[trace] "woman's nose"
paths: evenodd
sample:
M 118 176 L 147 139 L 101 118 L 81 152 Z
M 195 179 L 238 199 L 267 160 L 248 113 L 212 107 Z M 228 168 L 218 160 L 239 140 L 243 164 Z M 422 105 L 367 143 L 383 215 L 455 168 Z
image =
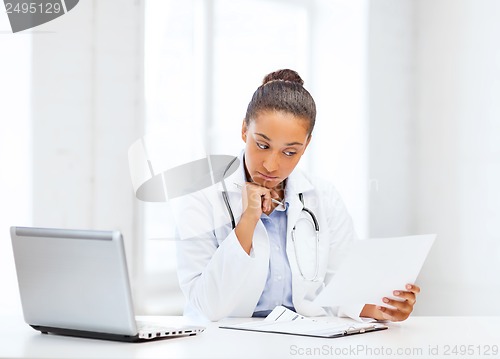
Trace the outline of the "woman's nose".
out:
M 265 159 L 263 163 L 263 167 L 270 173 L 275 171 L 279 168 L 278 157 L 276 154 L 271 154 Z

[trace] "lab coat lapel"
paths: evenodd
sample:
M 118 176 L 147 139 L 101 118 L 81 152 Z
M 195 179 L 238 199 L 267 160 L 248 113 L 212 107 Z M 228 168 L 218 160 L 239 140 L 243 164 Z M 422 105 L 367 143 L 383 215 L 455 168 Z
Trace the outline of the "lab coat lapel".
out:
M 244 152 L 242 151 L 238 157 L 239 165 L 238 169 L 231 174 L 231 175 L 224 179 L 232 212 L 236 223 L 238 223 L 240 217 L 242 213 L 242 202 L 241 189 L 236 186 L 235 183 L 239 184 L 243 184 L 246 182 L 245 177 L 245 172 L 243 162 L 243 158 Z M 222 185 L 221 188 L 222 191 Z
M 288 177 L 285 192 L 285 201 L 289 203 L 287 218 L 287 254 L 291 270 L 294 276 L 301 276 L 297 265 L 294 244 L 292 240 L 292 232 L 294 227 L 301 215 L 303 207 L 303 205 L 298 196 L 299 193 L 304 193 L 313 189 L 313 185 L 311 183 L 300 170 L 297 169 Z
M 241 185 L 245 183 L 246 182 L 245 177 L 245 172 L 244 168 L 243 161 L 244 152 L 243 151 L 238 155 L 239 166 L 233 173 L 226 178 L 225 179 L 225 184 L 227 188 L 228 193 L 241 193 L 241 189 L 237 188 L 238 187 L 234 184 L 236 183 Z

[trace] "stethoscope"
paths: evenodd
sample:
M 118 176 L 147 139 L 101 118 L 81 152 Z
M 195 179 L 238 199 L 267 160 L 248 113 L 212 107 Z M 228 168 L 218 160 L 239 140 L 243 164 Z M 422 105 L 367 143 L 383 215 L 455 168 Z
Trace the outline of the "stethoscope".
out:
M 295 235 L 296 227 L 296 223 L 294 226 L 291 233 L 292 241 L 294 245 L 294 249 L 297 265 L 300 273 L 303 278 L 308 281 L 318 281 L 319 267 L 319 224 L 313 212 L 309 209 L 305 207 L 304 203 L 303 194 L 299 192 L 298 196 L 303 206 L 302 211 L 306 212 L 311 218 L 313 222 L 307 221 L 313 225 L 315 232 L 315 246 L 316 262 L 314 276 L 309 278 L 305 276 L 300 263 L 297 253 L 297 248 Z M 224 179 L 227 172 L 237 158 L 235 157 L 227 166 L 223 174 L 221 182 L 223 187 L 222 196 L 229 215 L 231 220 L 232 229 L 235 230 L 236 224 L 233 212 L 230 205 L 226 187 Z M 306 218 L 301 218 L 304 220 Z

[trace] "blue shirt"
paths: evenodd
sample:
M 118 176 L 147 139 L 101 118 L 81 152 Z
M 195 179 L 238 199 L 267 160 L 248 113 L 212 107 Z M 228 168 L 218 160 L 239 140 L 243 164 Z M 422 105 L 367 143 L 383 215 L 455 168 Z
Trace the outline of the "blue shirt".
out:
M 286 250 L 287 215 L 288 203 L 285 203 L 286 207 L 285 209 L 277 207 L 271 212 L 269 216 L 263 213 L 261 219 L 267 231 L 269 239 L 270 251 L 268 275 L 265 286 L 254 312 L 254 316 L 267 316 L 276 306 L 281 305 L 293 309 L 292 294 L 292 278 Z

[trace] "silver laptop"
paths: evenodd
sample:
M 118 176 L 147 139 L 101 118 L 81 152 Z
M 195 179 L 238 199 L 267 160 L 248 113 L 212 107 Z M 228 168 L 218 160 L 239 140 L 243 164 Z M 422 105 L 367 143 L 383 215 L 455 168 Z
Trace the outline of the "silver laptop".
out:
M 26 323 L 43 333 L 50 333 L 83 337 L 124 341 L 147 341 L 161 338 L 194 335 L 204 330 L 203 326 L 159 327 L 155 324 L 141 323 L 135 319 L 122 235 L 119 231 L 102 231 L 15 227 L 11 227 L 11 236 L 23 312 Z

